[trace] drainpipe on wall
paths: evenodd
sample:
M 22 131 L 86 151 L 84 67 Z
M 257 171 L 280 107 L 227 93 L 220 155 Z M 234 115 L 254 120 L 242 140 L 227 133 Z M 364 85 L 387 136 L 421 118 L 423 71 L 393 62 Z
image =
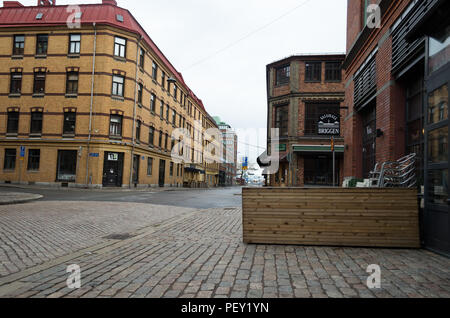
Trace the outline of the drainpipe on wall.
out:
M 93 103 L 94 93 L 95 73 L 96 51 L 96 45 L 97 33 L 96 24 L 94 21 L 93 25 L 94 31 L 94 46 L 92 66 L 91 90 L 90 110 L 89 121 L 89 132 L 87 144 L 87 148 L 86 169 L 86 181 L 85 179 L 86 186 L 88 189 L 90 183 L 89 178 L 89 166 L 90 150 L 90 146 L 92 135 L 92 125 Z
M 138 63 L 139 56 L 140 44 L 142 40 L 142 36 L 141 35 L 137 44 L 136 60 L 135 81 L 134 103 L 133 112 L 133 119 L 132 140 L 132 145 L 130 165 L 130 171 L 129 186 L 130 190 L 132 188 L 133 178 L 134 153 L 136 144 L 135 145 L 136 131 L 136 114 L 137 98 L 138 76 Z

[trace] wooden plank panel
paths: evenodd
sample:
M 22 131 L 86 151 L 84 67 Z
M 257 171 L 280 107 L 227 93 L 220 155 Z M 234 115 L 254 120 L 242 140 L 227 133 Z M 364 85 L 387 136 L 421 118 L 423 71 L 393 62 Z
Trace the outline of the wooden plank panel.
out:
M 420 248 L 417 193 L 413 189 L 383 189 L 303 188 L 243 188 L 243 225 L 244 243 L 314 245 L 386 247 L 403 247 Z

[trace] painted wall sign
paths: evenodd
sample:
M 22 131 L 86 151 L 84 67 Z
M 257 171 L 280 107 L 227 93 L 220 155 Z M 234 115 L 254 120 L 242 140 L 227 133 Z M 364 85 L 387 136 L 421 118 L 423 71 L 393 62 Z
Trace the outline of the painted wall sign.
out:
M 340 117 L 336 115 L 332 114 L 325 114 L 319 117 L 318 128 L 318 134 L 321 135 L 340 135 Z

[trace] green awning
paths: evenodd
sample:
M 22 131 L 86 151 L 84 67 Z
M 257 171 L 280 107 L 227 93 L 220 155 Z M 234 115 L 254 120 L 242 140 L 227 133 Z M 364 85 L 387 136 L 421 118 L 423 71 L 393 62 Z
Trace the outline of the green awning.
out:
M 331 145 L 294 145 L 293 150 L 294 148 L 294 152 L 310 152 L 308 153 L 315 152 L 327 152 L 331 153 Z M 345 147 L 346 146 L 340 145 L 336 145 L 335 148 L 335 152 L 338 153 L 344 153 Z

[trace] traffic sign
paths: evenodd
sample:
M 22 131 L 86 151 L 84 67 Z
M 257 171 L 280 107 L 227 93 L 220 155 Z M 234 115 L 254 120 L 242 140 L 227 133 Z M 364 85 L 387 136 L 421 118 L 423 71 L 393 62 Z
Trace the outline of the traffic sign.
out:
M 23 158 L 25 157 L 25 150 L 26 150 L 24 146 L 21 146 L 20 149 L 20 157 Z

